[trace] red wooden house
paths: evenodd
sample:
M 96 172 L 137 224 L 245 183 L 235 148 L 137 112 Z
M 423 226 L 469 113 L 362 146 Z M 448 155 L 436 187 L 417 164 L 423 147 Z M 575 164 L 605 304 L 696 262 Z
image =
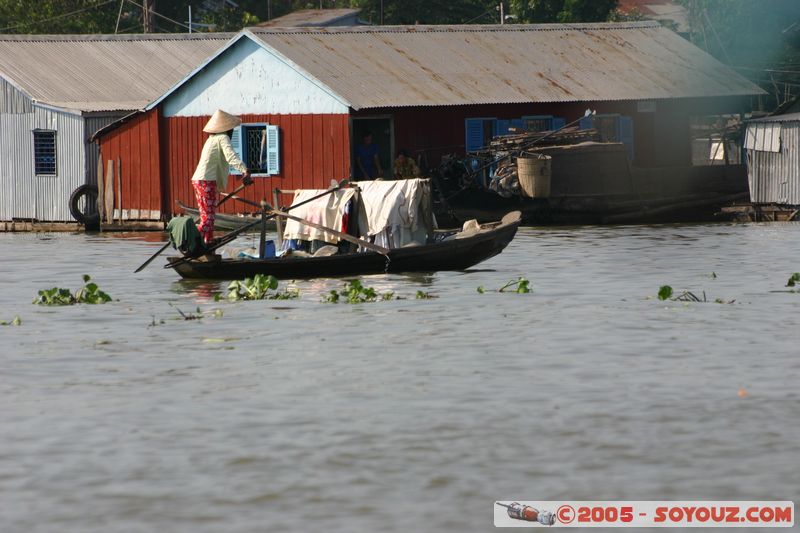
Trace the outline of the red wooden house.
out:
M 158 210 L 163 218 L 176 211 L 176 200 L 194 204 L 190 180 L 204 140 L 203 125 L 217 107 L 241 116 L 245 124 L 233 137 L 257 181 L 244 195 L 252 200 L 269 199 L 274 188 L 326 188 L 331 180 L 350 177 L 354 147 L 365 130 L 371 131 L 380 149 L 385 169 L 401 148 L 434 167 L 446 153 L 463 154 L 513 125 L 549 128 L 580 118 L 586 108 L 592 108 L 610 137 L 628 143 L 633 164 L 642 167 L 691 165 L 690 119 L 694 116 L 743 111 L 761 90 L 681 37 L 653 22 L 551 25 L 447 26 L 308 28 L 253 28 L 244 30 L 156 102 L 95 134 L 104 159 L 121 159 L 130 219 L 141 210 Z M 250 210 L 229 201 L 224 208 L 227 212 Z

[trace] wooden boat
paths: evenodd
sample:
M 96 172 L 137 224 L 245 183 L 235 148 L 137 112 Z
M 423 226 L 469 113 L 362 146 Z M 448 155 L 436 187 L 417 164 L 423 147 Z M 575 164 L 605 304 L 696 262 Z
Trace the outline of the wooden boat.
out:
M 445 270 L 463 270 L 501 253 L 514 237 L 521 222 L 521 212 L 515 211 L 505 215 L 501 221 L 482 225 L 479 230 L 472 232 L 454 232 L 438 242 L 430 244 L 391 249 L 386 256 L 376 252 L 366 252 L 317 257 L 296 257 L 257 259 L 222 259 L 212 262 L 193 260 L 186 261 L 179 257 L 170 257 L 165 268 L 173 267 L 183 278 L 232 280 L 252 277 L 257 274 L 271 275 L 279 279 L 303 279 L 325 277 L 356 276 L 370 274 L 409 272 L 429 272 Z
M 221 213 L 216 213 L 215 218 L 214 229 L 222 231 L 230 231 L 239 229 L 255 221 L 259 220 L 260 216 L 246 215 L 232 215 Z M 186 214 L 195 218 L 199 217 L 199 209 L 188 206 L 179 200 L 175 201 Z M 270 227 L 274 229 L 274 222 L 271 222 Z M 259 231 L 257 228 L 252 231 Z

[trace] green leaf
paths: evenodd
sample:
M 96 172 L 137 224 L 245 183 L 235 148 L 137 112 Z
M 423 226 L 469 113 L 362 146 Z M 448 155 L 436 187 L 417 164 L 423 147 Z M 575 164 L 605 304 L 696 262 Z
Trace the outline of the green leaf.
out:
M 799 281 L 800 283 L 800 272 L 794 272 L 790 277 L 787 282 L 786 286 L 789 287 L 794 287 Z
M 664 285 L 659 288 L 658 295 L 659 300 L 666 300 L 670 298 L 673 294 L 673 287 L 666 285 Z
M 484 286 L 478 286 L 477 288 L 477 292 L 480 294 L 484 294 L 485 293 L 485 289 Z

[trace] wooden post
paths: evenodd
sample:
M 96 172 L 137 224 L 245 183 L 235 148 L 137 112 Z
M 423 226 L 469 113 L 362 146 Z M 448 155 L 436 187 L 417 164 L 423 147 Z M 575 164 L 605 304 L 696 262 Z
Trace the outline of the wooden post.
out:
M 114 219 L 114 161 L 110 159 L 107 162 L 107 168 L 105 176 L 106 183 L 104 204 L 106 215 L 106 219 L 108 223 L 112 223 Z
M 277 249 L 283 249 L 283 223 L 281 217 L 276 217 L 277 243 Z M 279 201 L 280 188 L 275 188 L 273 192 L 273 209 L 281 209 Z
M 266 236 L 266 230 L 267 210 L 268 204 L 264 198 L 261 202 L 261 226 L 260 237 L 259 256 L 260 260 L 265 258 L 266 244 L 265 246 Z
M 104 199 L 105 201 L 104 192 L 105 186 L 103 174 L 103 167 L 102 154 L 98 154 L 98 160 L 96 169 L 97 173 L 96 177 L 98 190 L 97 204 L 97 208 L 101 224 L 101 231 L 102 229 L 102 222 L 104 219 Z
M 119 211 L 118 218 L 119 223 L 122 224 L 123 215 L 122 214 L 122 185 L 121 158 L 117 158 L 117 169 L 116 173 L 117 181 L 117 202 Z

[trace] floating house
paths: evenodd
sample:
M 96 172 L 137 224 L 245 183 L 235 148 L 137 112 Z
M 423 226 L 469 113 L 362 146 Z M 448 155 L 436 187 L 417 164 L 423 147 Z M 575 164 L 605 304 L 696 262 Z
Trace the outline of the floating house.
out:
M 795 208 L 800 207 L 800 113 L 788 113 L 749 121 L 746 128 L 744 147 L 746 154 L 751 203 L 756 205 L 771 204 Z
M 379 148 L 383 169 L 388 169 L 398 150 L 405 149 L 426 166 L 434 168 L 445 154 L 461 155 L 487 144 L 487 139 L 516 125 L 534 129 L 547 129 L 579 119 L 588 107 L 596 111 L 591 123 L 608 140 L 625 142 L 631 166 L 661 169 L 664 176 L 678 176 L 676 169 L 692 169 L 690 125 L 695 117 L 748 111 L 753 96 L 764 94 L 762 90 L 676 34 L 654 22 L 576 24 L 291 28 L 252 28 L 244 30 L 173 87 L 137 113 L 101 129 L 96 136 L 103 159 L 120 160 L 126 173 L 130 213 L 177 213 L 176 202 L 195 203 L 189 181 L 205 140 L 202 127 L 217 107 L 241 116 L 244 123 L 234 134 L 234 143 L 257 180 L 244 194 L 250 200 L 270 199 L 273 189 L 326 188 L 331 180 L 351 177 L 354 150 L 365 132 L 370 132 Z M 236 202 L 226 202 L 224 212 L 249 210 Z M 697 174 L 683 172 L 685 182 L 700 179 Z
M 72 221 L 68 205 L 70 194 L 79 186 L 97 181 L 98 146 L 87 141 L 95 131 L 146 105 L 162 94 L 230 39 L 232 34 L 152 35 L 70 35 L 0 36 L 0 221 L 22 220 L 33 221 Z M 138 175 L 134 172 L 131 176 L 124 194 L 138 194 L 130 199 L 146 211 L 144 218 L 160 218 L 160 206 L 150 204 L 150 198 L 159 192 L 129 187 Z

